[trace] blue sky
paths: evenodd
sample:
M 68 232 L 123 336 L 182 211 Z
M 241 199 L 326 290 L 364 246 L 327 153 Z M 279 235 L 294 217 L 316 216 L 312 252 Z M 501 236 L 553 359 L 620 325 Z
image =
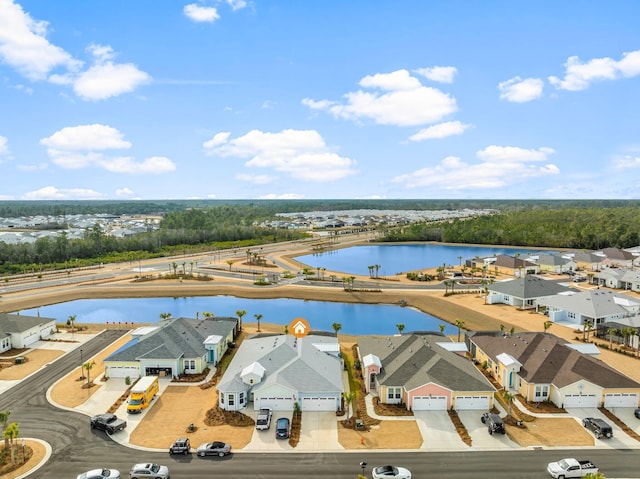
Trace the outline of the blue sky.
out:
M 640 1 L 512 1 L 252 0 L 129 0 L 91 1 L 0 0 L 0 200 L 93 199 L 445 198 L 640 199 Z

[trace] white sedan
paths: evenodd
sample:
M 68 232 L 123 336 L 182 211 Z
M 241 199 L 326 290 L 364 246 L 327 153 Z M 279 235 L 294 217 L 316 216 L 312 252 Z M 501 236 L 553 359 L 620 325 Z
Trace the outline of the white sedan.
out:
M 401 467 L 387 465 L 373 468 L 372 475 L 373 479 L 411 479 L 411 473 L 408 469 Z
M 96 469 L 88 471 L 78 475 L 76 479 L 120 479 L 120 471 L 113 469 L 104 468 L 100 469 Z

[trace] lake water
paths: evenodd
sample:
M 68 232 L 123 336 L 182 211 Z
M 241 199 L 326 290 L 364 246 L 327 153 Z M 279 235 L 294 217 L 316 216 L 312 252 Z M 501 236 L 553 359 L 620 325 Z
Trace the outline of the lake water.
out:
M 217 317 L 230 316 L 236 317 L 236 310 L 246 310 L 247 314 L 243 317 L 243 322 L 256 322 L 254 314 L 262 314 L 261 322 L 285 325 L 290 323 L 294 318 L 301 317 L 309 321 L 312 329 L 326 331 L 333 331 L 333 322 L 342 324 L 341 333 L 355 335 L 366 335 L 373 334 L 388 335 L 398 333 L 397 324 L 405 324 L 404 332 L 417 331 L 439 331 L 439 324 L 446 324 L 445 334 L 457 334 L 457 328 L 439 319 L 411 308 L 389 305 L 375 305 L 351 303 L 341 303 L 286 299 L 246 299 L 229 296 L 203 297 L 100 299 L 78 300 L 21 311 L 21 314 L 54 318 L 59 322 L 65 323 L 70 315 L 76 315 L 76 324 L 87 323 L 99 324 L 110 323 L 151 323 L 159 321 L 161 313 L 170 313 L 174 317 L 196 318 L 196 313 L 211 312 Z
M 327 270 L 343 272 L 347 274 L 363 275 L 368 276 L 369 272 L 368 265 L 380 265 L 378 276 L 390 276 L 403 272 L 437 267 L 443 264 L 457 266 L 466 260 L 476 257 L 485 257 L 503 254 L 514 255 L 518 253 L 522 255 L 535 253 L 535 250 L 510 248 L 445 245 L 428 243 L 424 244 L 395 244 L 358 246 L 322 252 L 296 257 L 296 260 L 308 265 L 312 268 L 323 268 Z

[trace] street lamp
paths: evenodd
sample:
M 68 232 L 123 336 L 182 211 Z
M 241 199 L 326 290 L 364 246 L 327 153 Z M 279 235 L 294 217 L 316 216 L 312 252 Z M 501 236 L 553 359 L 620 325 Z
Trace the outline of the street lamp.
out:
M 360 466 L 362 469 L 362 475 L 364 478 L 365 474 L 365 469 L 367 465 L 367 463 L 363 461 L 364 462 L 360 462 Z
M 24 464 L 25 460 L 25 440 L 24 437 L 21 441 L 22 449 L 22 461 Z
M 83 350 L 81 347 L 80 351 L 81 365 L 81 374 L 80 379 L 82 380 L 84 379 L 83 368 Z

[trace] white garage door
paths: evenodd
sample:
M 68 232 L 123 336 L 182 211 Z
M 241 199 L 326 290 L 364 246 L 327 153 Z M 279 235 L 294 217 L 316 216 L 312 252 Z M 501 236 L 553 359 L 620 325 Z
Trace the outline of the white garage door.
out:
M 583 395 L 565 395 L 564 400 L 564 408 L 571 408 L 569 407 L 581 408 L 579 407 L 588 408 L 586 407 L 594 408 L 598 407 L 598 402 L 597 398 L 595 394 L 585 394 Z
M 334 397 L 314 397 L 308 398 L 304 397 L 306 398 L 302 398 L 302 405 L 301 407 L 303 411 L 337 411 L 337 399 Z
M 490 400 L 489 396 L 459 396 L 455 398 L 455 406 L 456 410 L 488 410 L 489 408 Z
M 618 394 L 605 394 L 605 407 L 638 407 L 638 394 L 616 393 Z
M 139 369 L 136 367 L 114 366 L 107 368 L 107 373 L 108 377 L 113 378 L 124 378 L 129 377 L 132 379 L 139 377 Z
M 439 410 L 447 410 L 447 396 L 419 396 L 413 398 L 413 411 Z
M 291 397 L 266 397 L 264 398 L 258 398 L 258 400 L 254 400 L 254 406 L 255 410 L 263 408 L 267 408 L 276 411 L 292 411 L 294 407 L 294 399 Z

